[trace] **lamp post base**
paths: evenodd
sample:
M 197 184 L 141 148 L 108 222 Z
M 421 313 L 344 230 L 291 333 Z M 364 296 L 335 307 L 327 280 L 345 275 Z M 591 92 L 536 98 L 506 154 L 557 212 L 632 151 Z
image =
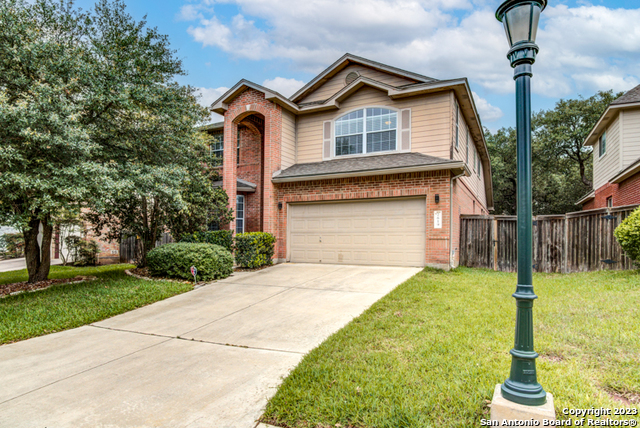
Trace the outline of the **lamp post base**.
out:
M 531 406 L 515 403 L 504 398 L 502 394 L 502 385 L 498 384 L 495 388 L 493 398 L 491 404 L 491 410 L 490 417 L 492 421 L 497 421 L 500 423 L 504 420 L 512 420 L 525 421 L 535 420 L 541 423 L 545 420 L 555 420 L 555 413 L 554 402 L 552 394 L 546 392 L 546 404 L 535 406 Z

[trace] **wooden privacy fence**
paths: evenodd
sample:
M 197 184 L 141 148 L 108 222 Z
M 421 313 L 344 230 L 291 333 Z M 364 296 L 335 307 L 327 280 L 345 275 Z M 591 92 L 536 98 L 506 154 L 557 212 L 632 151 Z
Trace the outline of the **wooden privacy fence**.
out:
M 134 236 L 129 236 L 131 237 L 122 238 L 120 242 L 120 263 L 128 263 L 135 262 L 140 259 L 142 246 L 141 240 Z M 155 247 L 168 243 L 175 242 L 171 236 L 170 233 L 165 232 L 158 241 L 156 241 Z
M 561 215 L 538 216 L 533 219 L 533 246 L 534 270 L 540 272 L 560 272 L 564 273 L 603 270 L 622 270 L 635 268 L 633 262 L 627 257 L 615 239 L 614 230 L 638 205 L 575 212 Z M 470 267 L 479 267 L 514 273 L 517 268 L 517 216 L 494 216 L 462 215 L 460 229 L 460 265 Z

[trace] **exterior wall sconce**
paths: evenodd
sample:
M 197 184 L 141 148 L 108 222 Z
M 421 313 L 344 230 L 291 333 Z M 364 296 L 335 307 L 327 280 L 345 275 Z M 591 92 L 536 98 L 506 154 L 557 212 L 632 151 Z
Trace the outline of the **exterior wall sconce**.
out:
M 440 201 L 440 197 L 439 194 L 436 194 L 435 197 L 435 202 L 437 205 Z

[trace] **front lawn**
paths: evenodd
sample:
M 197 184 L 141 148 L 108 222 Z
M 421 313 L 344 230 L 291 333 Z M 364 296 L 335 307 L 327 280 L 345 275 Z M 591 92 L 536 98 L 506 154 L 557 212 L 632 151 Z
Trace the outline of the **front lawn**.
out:
M 101 320 L 172 296 L 193 289 L 192 285 L 183 283 L 163 281 L 153 281 L 138 279 L 125 274 L 124 270 L 134 267 L 131 265 L 110 265 L 85 268 L 56 266 L 51 267 L 50 279 L 71 278 L 79 275 L 86 276 L 96 276 L 98 280 L 74 284 L 66 284 L 56 285 L 44 290 L 0 298 L 0 344 L 11 342 L 80 326 Z M 26 270 L 0 273 L 0 284 L 4 284 L 28 280 Z
M 333 427 L 419 428 L 480 426 L 480 419 L 489 417 L 489 406 L 495 384 L 503 382 L 509 373 L 514 336 L 515 301 L 510 295 L 515 291 L 516 274 L 460 268 L 448 273 L 426 269 L 403 284 L 309 354 L 285 380 L 266 408 L 262 420 L 273 425 L 292 428 Z M 593 407 L 613 408 L 628 405 L 640 407 L 640 272 L 607 272 L 563 275 L 535 274 L 535 290 L 539 297 L 534 307 L 538 378 L 544 389 L 554 394 L 558 419 L 566 419 L 561 413 L 563 408 L 581 409 Z

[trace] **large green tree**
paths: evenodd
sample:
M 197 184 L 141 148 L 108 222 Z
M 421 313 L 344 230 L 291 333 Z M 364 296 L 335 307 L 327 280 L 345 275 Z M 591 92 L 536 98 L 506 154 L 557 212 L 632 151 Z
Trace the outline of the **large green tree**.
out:
M 621 95 L 609 91 L 599 92 L 592 97 L 562 100 L 558 101 L 553 109 L 540 111 L 532 116 L 532 137 L 533 211 L 535 215 L 560 214 L 576 210 L 575 202 L 592 189 L 592 149 L 582 145 L 588 134 L 611 102 Z M 485 135 L 492 165 L 493 176 L 495 213 L 516 215 L 516 134 L 514 128 L 502 128 L 494 134 L 485 129 Z
M 146 256 L 167 229 L 177 240 L 184 234 L 207 230 L 207 225 L 211 222 L 226 224 L 233 220 L 232 210 L 228 206 L 228 197 L 222 188 L 215 189 L 212 184 L 220 178 L 209 155 L 208 139 L 206 133 L 198 132 L 194 137 L 192 145 L 183 155 L 173 159 L 171 164 L 165 168 L 158 167 L 132 174 L 128 170 L 126 173 L 129 178 L 125 191 L 119 188 L 94 204 L 85 216 L 93 226 L 95 231 L 110 240 L 118 240 L 122 235 L 135 236 L 139 238 L 142 245 L 137 263 L 140 268 L 146 266 Z
M 24 231 L 26 259 L 30 283 L 48 278 L 53 219 L 64 210 L 75 210 L 88 206 L 100 210 L 115 198 L 151 183 L 174 203 L 181 204 L 179 193 L 175 188 L 185 174 L 185 160 L 196 136 L 195 125 L 208 114 L 196 101 L 193 88 L 182 86 L 174 81 L 176 75 L 184 74 L 181 63 L 170 48 L 167 38 L 143 21 L 137 22 L 126 13 L 124 3 L 119 0 L 100 0 L 90 12 L 82 12 L 69 0 L 4 0 L 0 5 L 0 138 L 0 189 L 0 222 L 18 226 Z M 42 234 L 41 245 L 37 242 L 39 230 Z

